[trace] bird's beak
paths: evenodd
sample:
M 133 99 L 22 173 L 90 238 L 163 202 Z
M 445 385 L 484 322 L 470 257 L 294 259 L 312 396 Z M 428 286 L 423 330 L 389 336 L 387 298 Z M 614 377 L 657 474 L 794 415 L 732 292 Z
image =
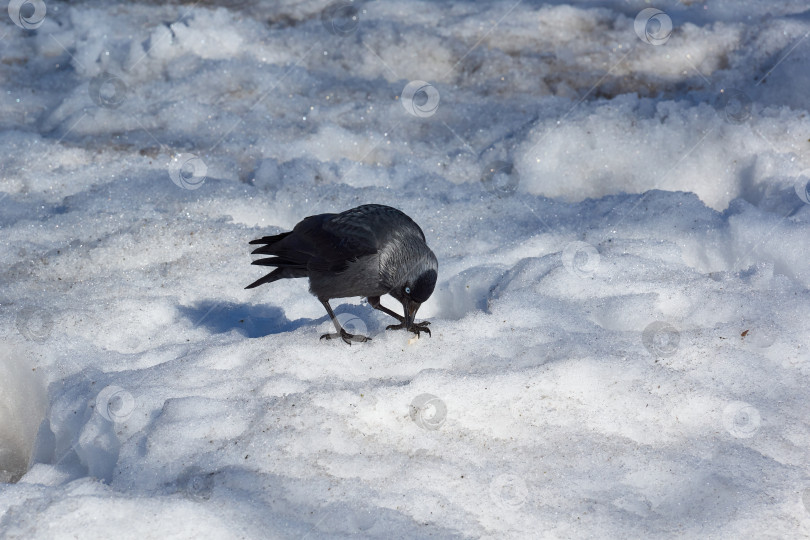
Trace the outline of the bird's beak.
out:
M 403 304 L 405 316 L 406 326 L 408 329 L 413 324 L 415 316 L 417 312 L 421 305 L 421 303 L 410 300 L 406 300 Z

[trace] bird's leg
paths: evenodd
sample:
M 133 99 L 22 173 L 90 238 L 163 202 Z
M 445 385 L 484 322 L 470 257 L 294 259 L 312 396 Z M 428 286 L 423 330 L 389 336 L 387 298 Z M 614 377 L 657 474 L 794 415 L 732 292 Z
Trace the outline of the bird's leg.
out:
M 381 311 L 395 318 L 401 323 L 405 323 L 405 318 L 399 315 L 393 311 L 387 308 L 381 304 L 379 295 L 374 297 L 368 297 L 367 299 L 369 303 L 373 308 Z
M 341 338 L 346 343 L 350 345 L 352 341 L 363 342 L 371 340 L 371 338 L 366 336 L 349 334 L 346 330 L 342 328 L 327 299 L 319 298 L 319 299 L 326 310 L 338 333 L 332 334 L 325 334 L 320 337 L 320 339 L 326 339 Z
M 427 332 L 429 336 L 431 333 L 427 327 L 431 323 L 428 321 L 423 321 L 419 323 L 412 322 L 410 326 L 406 328 L 406 318 L 383 306 L 380 302 L 380 296 L 368 297 L 369 304 L 374 308 L 379 310 L 393 317 L 398 320 L 400 324 L 387 326 L 386 329 L 392 330 L 396 330 L 405 328 L 415 333 L 418 337 L 422 331 Z

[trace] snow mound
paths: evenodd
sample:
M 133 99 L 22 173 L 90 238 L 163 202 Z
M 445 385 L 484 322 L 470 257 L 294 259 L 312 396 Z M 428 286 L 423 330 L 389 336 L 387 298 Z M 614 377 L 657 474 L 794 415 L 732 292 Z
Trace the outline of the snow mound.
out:
M 43 382 L 29 362 L 20 353 L 13 350 L 0 350 L 0 482 L 15 482 L 26 472 L 32 459 L 36 440 L 41 423 L 46 415 L 47 397 Z

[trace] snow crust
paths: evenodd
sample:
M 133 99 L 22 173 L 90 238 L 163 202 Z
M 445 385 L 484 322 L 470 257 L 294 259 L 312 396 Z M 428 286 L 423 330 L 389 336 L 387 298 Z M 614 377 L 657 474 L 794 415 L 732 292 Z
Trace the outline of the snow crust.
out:
M 617 538 L 781 538 L 810 536 L 810 265 L 807 257 L 810 234 L 810 12 L 803 0 L 663 3 L 637 26 L 646 2 L 300 2 L 49 2 L 43 20 L 23 6 L 0 24 L 0 500 L 0 535 L 4 538 Z M 289 229 L 305 216 L 371 202 L 395 205 L 420 223 L 440 263 L 438 289 L 418 314 L 431 321 L 432 338 L 385 330 L 391 319 L 355 298 L 332 302 L 342 324 L 374 339 L 354 346 L 318 340 L 332 325 L 301 279 L 244 290 L 262 271 L 250 265 L 248 240 Z

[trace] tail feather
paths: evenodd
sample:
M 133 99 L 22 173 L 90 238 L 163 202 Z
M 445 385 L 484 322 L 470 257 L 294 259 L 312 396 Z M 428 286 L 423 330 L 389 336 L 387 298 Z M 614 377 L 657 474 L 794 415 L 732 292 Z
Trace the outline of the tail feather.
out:
M 276 268 L 276 269 L 247 286 L 246 289 L 250 289 L 266 283 L 271 283 L 280 279 L 291 278 L 306 277 L 306 272 L 299 269 L 287 268 Z
M 292 231 L 287 232 L 276 235 L 270 236 L 266 236 L 261 238 L 250 241 L 249 244 L 272 244 L 277 242 L 283 239 L 292 233 Z
M 268 244 L 261 247 L 255 249 L 251 252 L 252 254 L 275 255 L 279 254 L 278 252 L 284 249 L 276 243 L 272 244 Z
M 254 249 L 251 253 L 252 254 L 272 254 L 272 250 L 274 246 L 272 244 L 268 244 L 263 246 L 259 248 Z
M 251 241 L 250 244 L 264 244 L 252 252 L 253 254 L 266 255 L 274 255 L 274 257 L 264 258 L 252 261 L 253 265 L 268 266 L 275 266 L 276 269 L 246 287 L 247 290 L 266 283 L 271 283 L 280 279 L 307 277 L 306 260 L 296 260 L 295 252 L 279 243 L 292 233 L 288 232 L 276 235 L 268 236 Z
M 266 266 L 273 266 L 281 268 L 305 269 L 305 266 L 302 266 L 301 263 L 280 257 L 273 257 L 271 258 L 267 258 L 254 260 L 251 264 L 255 265 Z
M 277 280 L 282 278 L 281 274 L 283 269 L 277 269 L 272 272 L 266 275 L 245 287 L 245 289 L 250 289 L 266 283 L 270 283 Z

